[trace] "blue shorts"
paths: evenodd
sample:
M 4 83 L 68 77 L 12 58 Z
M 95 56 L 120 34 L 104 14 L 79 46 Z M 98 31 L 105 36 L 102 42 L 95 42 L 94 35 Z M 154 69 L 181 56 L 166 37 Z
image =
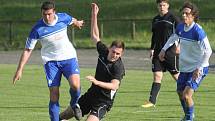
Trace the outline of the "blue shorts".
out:
M 63 74 L 66 79 L 68 80 L 71 75 L 74 74 L 80 74 L 80 71 L 77 59 L 75 58 L 70 59 L 61 61 L 50 61 L 45 64 L 44 67 L 45 72 L 47 81 L 48 87 L 59 86 L 60 86 L 62 74 Z
M 188 86 L 194 90 L 195 92 L 199 86 L 200 86 L 201 82 L 208 73 L 208 69 L 209 71 L 208 67 L 204 67 L 201 71 L 200 76 L 195 80 L 192 79 L 193 72 L 180 72 L 177 82 L 177 92 L 181 92 L 186 88 L 184 87 Z

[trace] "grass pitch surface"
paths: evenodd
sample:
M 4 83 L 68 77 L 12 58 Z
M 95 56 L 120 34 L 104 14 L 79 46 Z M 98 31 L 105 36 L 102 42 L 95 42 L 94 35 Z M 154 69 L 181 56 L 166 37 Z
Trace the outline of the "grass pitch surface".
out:
M 176 87 L 176 84 L 168 73 L 165 73 L 162 85 L 157 104 L 155 108 L 141 108 L 141 105 L 148 99 L 152 81 L 152 74 L 150 71 L 132 70 L 127 70 L 126 75 L 122 81 L 121 86 L 116 96 L 114 106 L 104 119 L 104 121 L 179 121 L 183 115 L 179 100 L 177 95 L 175 91 Z M 15 65 L 7 65 L 1 64 L 0 67 L 0 121 L 48 121 L 49 119 L 48 111 L 49 93 L 46 82 L 45 76 L 43 71 L 43 67 L 38 65 L 28 65 L 25 67 L 21 81 L 18 81 L 15 86 L 12 83 L 12 78 L 17 66 Z M 215 78 L 214 74 L 209 74 L 205 79 L 202 84 L 198 90 L 194 95 L 195 105 L 195 121 L 211 121 L 215 120 L 215 87 L 214 89 L 215 82 Z M 69 87 L 67 82 L 63 77 L 60 89 L 61 93 L 60 98 L 61 110 L 65 109 L 69 102 Z M 90 84 L 84 77 L 90 74 L 94 76 L 95 68 L 89 69 L 81 68 L 81 72 L 82 94 L 87 90 Z M 75 119 L 71 119 L 70 121 L 75 121 Z

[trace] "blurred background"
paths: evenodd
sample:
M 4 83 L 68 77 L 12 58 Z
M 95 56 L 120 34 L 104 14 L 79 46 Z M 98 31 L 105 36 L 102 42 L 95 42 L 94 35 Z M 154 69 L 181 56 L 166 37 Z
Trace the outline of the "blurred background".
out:
M 57 12 L 66 12 L 71 15 L 78 19 L 83 19 L 85 22 L 85 26 L 80 30 L 73 28 L 68 28 L 69 35 L 70 39 L 76 48 L 94 48 L 94 45 L 90 41 L 90 28 L 91 2 L 95 2 L 99 5 L 100 9 L 99 18 L 99 26 L 101 33 L 101 38 L 108 44 L 115 39 L 121 39 L 126 42 L 126 47 L 132 49 L 147 49 L 150 47 L 151 33 L 151 21 L 154 16 L 158 14 L 157 9 L 156 0 L 55 0 L 56 4 L 56 8 Z M 40 9 L 41 3 L 45 0 L 0 0 L 0 51 L 19 50 L 24 48 L 25 41 L 32 27 L 41 17 L 41 13 Z M 213 12 L 215 7 L 214 2 L 215 0 L 189 0 L 197 5 L 200 11 L 200 25 L 204 28 L 207 33 L 209 40 L 214 51 L 215 48 L 215 36 L 214 32 L 215 28 L 215 12 Z M 170 0 L 170 10 L 179 16 L 180 16 L 180 9 L 183 4 L 186 0 Z M 41 45 L 38 43 L 35 49 L 40 49 Z

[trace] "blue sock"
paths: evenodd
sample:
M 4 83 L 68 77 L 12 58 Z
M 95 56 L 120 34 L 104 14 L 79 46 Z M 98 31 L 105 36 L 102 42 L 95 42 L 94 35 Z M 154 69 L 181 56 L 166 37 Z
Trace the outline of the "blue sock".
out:
M 185 114 L 186 114 L 186 105 L 185 100 L 181 99 L 180 98 L 181 105 Z
M 59 110 L 60 112 L 59 102 L 57 101 L 58 102 L 54 102 L 50 101 L 49 104 L 49 113 L 51 121 L 59 121 Z
M 81 93 L 81 90 L 80 89 L 76 90 L 74 90 L 71 88 L 70 87 L 70 92 L 69 90 L 71 97 L 71 99 L 70 104 L 72 108 L 77 104 Z
M 194 106 L 193 104 L 191 107 L 187 107 L 186 110 L 186 118 L 187 120 L 191 120 L 192 121 L 193 120 Z

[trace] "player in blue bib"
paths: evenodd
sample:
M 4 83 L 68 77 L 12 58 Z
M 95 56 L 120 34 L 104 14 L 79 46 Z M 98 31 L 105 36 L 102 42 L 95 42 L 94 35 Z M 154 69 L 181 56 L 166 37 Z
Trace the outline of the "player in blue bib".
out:
M 186 2 L 182 8 L 182 17 L 184 22 L 178 25 L 176 29 L 176 34 L 172 35 L 169 39 L 168 41 L 163 48 L 159 56 L 161 60 L 164 60 L 165 52 L 174 42 L 175 44 L 175 40 L 179 40 L 180 45 L 179 66 L 180 73 L 177 82 L 177 90 L 182 107 L 185 114 L 184 119 L 183 117 L 182 121 L 193 121 L 194 115 L 194 102 L 192 97 L 194 92 L 195 92 L 200 85 L 203 79 L 208 73 L 209 59 L 212 52 L 208 39 L 205 32 L 201 26 L 197 23 L 199 11 L 195 5 L 189 2 Z
M 21 57 L 18 67 L 13 79 L 13 83 L 14 83 L 21 78 L 24 66 L 29 59 L 33 49 L 38 41 L 40 42 L 42 46 L 41 51 L 41 55 L 44 66 L 47 82 L 49 89 L 50 93 L 49 112 L 50 117 L 51 121 L 59 121 L 59 112 L 60 108 L 59 103 L 59 89 L 62 75 L 68 80 L 70 87 L 70 91 L 71 99 L 70 104 L 74 111 L 76 119 L 79 121 L 82 115 L 80 108 L 77 102 L 80 96 L 81 91 L 80 90 L 80 73 L 76 51 L 72 44 L 69 40 L 67 33 L 67 27 L 70 25 L 74 25 L 80 29 L 83 25 L 83 20 L 80 21 L 65 13 L 56 13 L 55 6 L 54 2 L 48 1 L 42 4 L 41 8 L 42 18 L 35 24 L 30 33 L 26 41 L 26 45 Z

